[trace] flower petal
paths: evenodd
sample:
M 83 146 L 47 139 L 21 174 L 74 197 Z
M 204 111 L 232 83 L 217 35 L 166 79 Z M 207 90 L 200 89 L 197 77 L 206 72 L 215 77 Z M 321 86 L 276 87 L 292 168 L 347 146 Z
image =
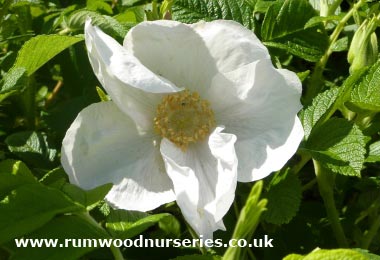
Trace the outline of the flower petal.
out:
M 221 20 L 206 23 L 202 21 L 195 24 L 189 25 L 173 21 L 161 20 L 152 22 L 143 22 L 133 28 L 128 32 L 123 45 L 146 66 L 155 73 L 164 77 L 179 86 L 203 93 L 205 89 L 209 88 L 213 77 L 219 73 L 225 73 L 251 62 L 262 59 L 271 59 L 266 48 L 253 33 L 236 22 Z
M 239 161 L 238 180 L 246 182 L 260 179 L 281 168 L 296 151 L 303 137 L 303 129 L 296 115 L 301 108 L 300 98 L 301 94 L 301 83 L 295 74 L 286 70 L 276 70 L 269 60 L 264 59 L 244 66 L 223 75 L 219 74 L 215 77 L 209 93 L 217 121 L 225 125 L 227 131 L 237 135 L 236 151 Z M 225 96 L 230 97 L 225 100 Z
M 208 49 L 203 40 L 189 25 L 174 21 L 162 20 L 151 22 L 142 22 L 131 29 L 127 34 L 123 42 L 124 47 L 141 61 L 145 66 L 158 75 L 161 75 L 177 85 L 177 86 L 187 88 L 196 91 L 210 86 L 212 78 L 217 72 L 214 59 L 210 54 Z
M 240 67 L 258 60 L 265 59 L 270 59 L 270 57 L 267 49 L 256 36 L 253 32 L 236 22 L 227 20 L 215 20 L 217 21 L 207 22 L 202 21 L 195 24 L 191 25 L 205 43 L 216 63 L 219 72 L 226 73 L 235 70 Z
M 227 212 L 233 202 L 237 176 L 237 158 L 235 152 L 234 145 L 236 138 L 234 135 L 220 132 L 224 129 L 218 126 L 210 136 L 208 142 L 197 143 L 189 147 L 185 153 L 174 144 L 166 139 L 162 140 L 161 145 L 161 152 L 163 156 L 168 174 L 172 180 L 178 204 L 186 220 L 199 235 L 203 235 L 203 238 L 212 238 L 213 231 L 224 228 L 222 218 Z
M 147 68 L 135 57 L 124 48 L 115 40 L 101 31 L 99 28 L 91 25 L 91 20 L 87 20 L 85 26 L 85 41 L 89 56 L 90 62 L 97 77 L 100 82 L 112 99 L 122 111 L 128 115 L 143 129 L 147 129 L 151 127 L 155 110 L 155 105 L 160 101 L 161 95 L 156 95 L 151 93 L 168 93 L 180 91 L 174 84 L 152 72 Z
M 113 182 L 114 186 L 105 198 L 117 208 L 146 211 L 150 210 L 175 199 L 170 180 L 165 172 L 164 165 L 157 146 L 153 144 L 154 137 L 146 135 L 142 136 L 138 132 L 132 120 L 118 109 L 112 101 L 93 104 L 81 111 L 68 130 L 63 141 L 61 162 L 69 177 L 71 183 L 75 184 L 85 189 L 90 189 L 106 183 Z

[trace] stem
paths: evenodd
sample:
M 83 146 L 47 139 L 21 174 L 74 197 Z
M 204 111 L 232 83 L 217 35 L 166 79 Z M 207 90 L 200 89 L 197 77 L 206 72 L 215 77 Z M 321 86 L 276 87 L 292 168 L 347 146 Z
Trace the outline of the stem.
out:
M 198 241 L 199 238 L 195 231 L 191 228 L 189 224 L 186 221 L 186 225 L 188 230 L 190 234 L 193 238 L 198 240 L 197 243 L 199 249 L 202 254 L 202 255 L 206 255 L 207 254 L 207 250 L 203 247 L 201 247 Z
M 302 187 L 302 192 L 303 192 L 309 189 L 317 183 L 317 179 L 313 179 L 310 181 Z
M 333 15 L 337 9 L 343 1 L 344 0 L 337 0 L 331 4 L 328 11 L 328 15 Z
M 365 0 L 361 0 L 355 4 L 345 16 L 341 19 L 331 35 L 330 35 L 328 48 L 325 53 L 321 58 L 316 64 L 313 74 L 311 76 L 310 83 L 307 90 L 306 94 L 305 99 L 306 104 L 309 104 L 315 95 L 319 93 L 322 89 L 323 83 L 322 78 L 325 67 L 329 58 L 333 51 L 332 48 L 333 45 L 337 40 L 346 23 L 359 8 L 364 4 L 365 4 Z
M 342 227 L 339 219 L 339 215 L 337 210 L 335 204 L 333 193 L 333 185 L 334 181 L 333 176 L 328 174 L 321 166 L 317 160 L 313 160 L 315 171 L 316 176 L 319 188 L 320 194 L 324 202 L 325 207 L 328 218 L 333 230 L 334 234 L 339 246 L 346 248 L 348 247 L 348 243 Z
M 380 227 L 380 216 L 377 216 L 377 217 L 368 231 L 364 236 L 362 242 L 361 248 L 366 249 L 368 249 L 373 239 L 377 233 Z
M 29 77 L 28 84 L 24 92 L 23 97 L 22 96 L 24 106 L 23 106 L 26 119 L 26 124 L 28 128 L 32 130 L 35 129 L 36 120 L 35 119 L 35 95 L 36 89 L 34 80 L 34 76 L 33 75 Z
M 103 228 L 99 223 L 94 220 L 88 212 L 83 213 L 79 214 L 76 215 L 86 220 L 94 226 L 101 229 L 106 233 Z M 113 255 L 115 260 L 124 260 L 124 258 L 119 248 L 112 245 L 110 248 L 110 250 L 112 254 Z
M 292 172 L 295 174 L 297 174 L 305 165 L 311 158 L 311 155 L 308 153 L 303 152 L 299 151 L 298 153 L 301 158 L 299 162 L 292 167 Z

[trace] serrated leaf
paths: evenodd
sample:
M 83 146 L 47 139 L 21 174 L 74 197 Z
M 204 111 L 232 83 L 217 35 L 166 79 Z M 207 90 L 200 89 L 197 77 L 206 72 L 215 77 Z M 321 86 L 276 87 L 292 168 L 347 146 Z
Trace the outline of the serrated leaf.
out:
M 366 159 L 366 162 L 379 162 L 380 160 L 380 141 L 379 141 L 372 143 L 369 147 L 369 151 L 368 155 Z
M 305 139 L 307 139 L 311 133 L 313 129 L 324 123 L 327 119 L 331 117 L 336 110 L 344 104 L 349 98 L 352 89 L 355 85 L 361 78 L 366 69 L 364 69 L 355 72 L 346 79 L 340 88 L 332 88 L 323 92 L 319 94 L 313 99 L 312 104 L 303 109 L 300 113 L 300 118 L 304 128 L 305 134 Z
M 297 176 L 288 171 L 284 173 L 280 172 L 274 176 L 270 184 L 269 189 L 266 195 L 267 201 L 268 199 L 267 210 L 263 214 L 263 219 L 270 223 L 279 225 L 289 223 L 298 211 L 300 205 L 302 192 L 301 182 L 299 180 Z
M 291 254 L 291 255 L 286 256 L 283 260 L 314 260 L 329 259 L 333 260 L 338 259 L 361 260 L 367 260 L 369 259 L 362 254 L 356 251 L 349 249 L 332 249 L 328 250 L 324 249 L 318 249 L 304 256 Z M 299 257 L 301 256 L 302 258 Z
M 104 32 L 115 37 L 118 37 L 119 39 L 123 39 L 127 31 L 127 29 L 120 24 L 117 20 L 111 17 L 106 15 L 102 15 L 96 12 L 87 10 L 78 10 L 71 15 L 68 20 L 67 26 L 69 27 L 72 32 L 77 30 L 82 31 L 84 28 L 85 23 L 87 18 L 91 18 L 92 25 L 95 25 L 102 29 Z
M 114 185 L 112 184 L 105 184 L 90 190 L 86 191 L 76 186 L 71 184 L 65 183 L 61 189 L 64 193 L 68 195 L 72 200 L 79 203 L 85 207 L 88 211 L 92 209 L 98 205 L 104 198 L 112 187 Z
M 7 144 L 10 151 L 18 156 L 27 162 L 38 167 L 49 168 L 54 165 L 54 163 L 57 157 L 57 148 L 55 148 L 50 140 L 45 133 L 37 132 L 26 131 L 16 133 L 9 136 L 5 139 L 5 143 Z
M 83 37 L 72 36 L 52 35 L 39 35 L 32 38 L 24 44 L 19 52 L 15 63 L 14 68 L 18 68 L 22 67 L 26 69 L 28 75 L 32 74 L 41 67 L 58 54 L 67 48 L 78 42 L 82 41 Z
M 23 162 L 9 159 L 1 162 L 0 165 L 0 199 L 17 187 L 25 184 L 32 183 L 38 183 L 30 171 L 27 167 Z
M 325 52 L 328 46 L 328 37 L 322 26 L 318 25 L 310 28 L 304 29 L 305 25 L 316 13 L 312 6 L 308 2 L 307 0 L 286 0 L 282 1 L 278 1 L 270 6 L 265 16 L 261 30 L 262 39 L 265 45 L 285 50 L 308 61 L 318 61 Z
M 28 246 L 17 248 L 13 242 L 9 249 L 12 253 L 12 260 L 20 260 L 24 259 L 33 260 L 47 259 L 52 260 L 60 260 L 64 258 L 66 260 L 73 260 L 80 259 L 83 255 L 100 247 L 99 242 L 101 240 L 106 240 L 110 239 L 109 235 L 102 229 L 89 222 L 84 218 L 75 215 L 67 216 L 63 215 L 55 218 L 31 234 L 24 237 L 24 239 L 32 239 L 36 240 L 51 239 L 58 239 L 57 247 L 47 247 L 41 248 Z M 70 239 L 66 246 L 65 248 L 66 239 Z M 85 242 L 87 246 L 82 246 Z M 81 246 L 78 245 L 82 242 Z
M 40 227 L 53 218 L 56 214 L 79 211 L 83 211 L 83 208 L 75 204 L 59 191 L 51 188 L 46 187 L 38 183 L 33 184 L 25 184 L 15 189 L 6 197 L 0 202 L 0 244 L 30 232 Z
M 174 20 L 180 21 L 186 23 L 194 23 L 200 20 L 210 21 L 218 19 L 233 20 L 240 23 L 246 27 L 250 29 L 254 29 L 254 23 L 253 10 L 249 4 L 245 1 L 227 0 L 178 0 L 173 3 L 172 9 L 172 15 Z
M 336 173 L 351 176 L 360 176 L 360 172 L 363 166 L 366 151 L 365 147 L 366 143 L 366 138 L 361 131 L 359 127 L 344 119 L 338 118 L 331 118 L 325 123 L 314 129 L 307 142 L 306 143 L 305 148 L 311 153 L 312 157 L 321 163 L 325 167 Z
M 322 93 L 321 93 L 314 98 L 312 104 L 305 109 L 300 113 L 300 117 L 304 130 L 306 139 L 308 138 L 313 128 L 316 124 L 326 113 L 332 106 L 336 100 L 338 96 L 339 92 L 339 88 L 332 88 Z
M 121 210 L 115 210 L 110 213 L 107 217 L 106 227 L 109 232 L 115 237 L 122 238 L 120 239 L 125 239 L 133 237 L 141 233 L 150 227 L 154 225 L 164 218 L 170 216 L 170 214 L 164 213 L 160 214 L 152 215 L 142 212 Z
M 349 108 L 355 111 L 360 112 L 364 110 L 375 112 L 380 112 L 380 59 L 366 71 L 366 72 L 353 90 L 352 89 L 351 98 L 349 104 Z
M 305 24 L 304 28 L 310 28 L 315 26 L 323 22 L 330 21 L 338 21 L 342 19 L 343 15 L 337 16 L 339 15 L 332 15 L 330 16 L 325 16 L 327 17 L 321 16 L 317 16 L 313 17 Z

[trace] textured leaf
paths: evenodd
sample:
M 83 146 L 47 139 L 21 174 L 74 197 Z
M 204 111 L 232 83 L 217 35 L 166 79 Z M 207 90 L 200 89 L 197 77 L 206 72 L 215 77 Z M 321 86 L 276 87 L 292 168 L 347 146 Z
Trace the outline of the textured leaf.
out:
M 1 198 L 10 192 L 17 187 L 25 184 L 32 183 L 38 183 L 30 171 L 27 167 L 23 162 L 9 159 L 1 162 L 0 165 L 0 198 Z
M 154 225 L 164 218 L 170 216 L 170 214 L 165 213 L 153 215 L 148 214 L 143 212 L 132 211 L 118 210 L 114 210 L 108 215 L 107 220 L 106 227 L 113 236 L 124 239 L 130 238 L 139 234 L 146 230 L 148 228 Z
M 339 92 L 339 88 L 332 88 L 316 96 L 313 100 L 312 104 L 300 113 L 300 117 L 305 133 L 305 138 L 308 138 L 313 128 L 316 124 L 326 113 L 332 106 L 336 100 L 338 96 Z
M 318 61 L 325 51 L 328 45 L 328 38 L 322 26 L 318 24 L 312 27 L 304 29 L 307 22 L 317 14 L 307 0 L 286 0 L 284 1 L 278 1 L 269 7 L 264 19 L 261 30 L 262 39 L 267 46 L 283 49 L 297 56 L 310 61 Z
M 64 195 L 64 194 L 57 190 L 43 186 L 38 183 L 33 184 L 26 184 L 14 189 L 11 193 L 0 202 L 0 244 L 30 232 L 40 227 L 49 221 L 57 214 L 84 210 L 83 208 L 75 204 Z
M 176 20 L 187 23 L 194 23 L 200 20 L 210 21 L 218 19 L 233 20 L 240 23 L 246 27 L 250 29 L 254 29 L 254 23 L 253 10 L 248 3 L 244 1 L 228 0 L 176 0 L 172 8 L 172 15 L 174 20 Z
M 26 69 L 23 67 L 19 67 L 12 69 L 4 75 L 3 82 L 3 83 L 0 90 L 0 94 L 4 94 L 5 93 L 13 90 L 17 90 L 21 89 L 27 85 L 27 81 L 28 79 L 26 76 Z
M 301 188 L 301 184 L 297 176 L 287 171 L 288 172 L 278 174 L 274 176 L 270 184 L 269 189 L 266 195 L 267 201 L 268 199 L 267 210 L 263 213 L 263 217 L 267 222 L 279 225 L 282 224 L 289 223 L 291 220 L 297 213 L 300 205 L 302 192 Z
M 346 102 L 349 98 L 352 89 L 357 83 L 361 78 L 366 69 L 364 69 L 355 72 L 346 79 L 340 88 L 332 88 L 321 93 L 316 96 L 313 100 L 312 104 L 302 110 L 300 114 L 300 118 L 304 128 L 305 132 L 305 138 L 307 139 L 311 133 L 314 128 L 323 123 L 332 116 L 334 112 Z
M 73 31 L 77 30 L 82 31 L 84 28 L 85 22 L 87 18 L 91 18 L 92 24 L 97 26 L 103 30 L 106 33 L 120 39 L 124 38 L 127 31 L 125 27 L 124 27 L 115 19 L 109 16 L 103 15 L 93 11 L 83 10 L 78 10 L 72 14 L 69 18 L 68 23 L 68 27 Z
M 366 72 L 361 79 L 357 85 L 353 90 L 351 96 L 350 104 L 349 108 L 359 112 L 363 110 L 367 110 L 375 112 L 380 112 L 380 59 L 372 66 Z
M 367 159 L 366 157 L 366 162 L 379 162 L 380 160 L 380 141 L 379 141 L 372 143 L 369 147 L 369 153 Z
M 38 35 L 25 43 L 19 52 L 16 62 L 14 66 L 16 68 L 22 67 L 26 69 L 28 75 L 32 74 L 55 56 L 67 48 L 78 42 L 83 40 L 83 37 L 72 36 L 50 35 Z
M 340 259 L 345 260 L 343 259 L 352 260 L 367 260 L 369 259 L 362 254 L 356 251 L 349 249 L 334 249 L 328 250 L 324 249 L 320 249 L 312 252 L 305 256 L 298 255 L 292 254 L 287 256 L 282 260 L 322 260 L 320 259 L 331 260 Z
M 13 251 L 12 258 L 14 260 L 21 260 L 25 259 L 32 260 L 39 260 L 43 259 L 56 260 L 60 260 L 64 258 L 66 260 L 74 260 L 78 259 L 86 253 L 96 249 L 99 245 L 98 241 L 101 240 L 110 238 L 108 234 L 99 227 L 96 226 L 85 219 L 78 216 L 70 215 L 72 216 L 60 216 L 55 218 L 31 234 L 23 238 L 26 239 L 58 239 L 58 243 L 56 247 L 51 247 L 37 248 L 30 247 L 16 248 L 14 244 L 9 250 Z M 65 246 L 65 239 L 71 239 L 66 248 Z M 79 246 L 80 242 L 81 238 L 82 246 Z M 89 246 L 83 246 L 84 242 Z
M 332 118 L 316 129 L 314 129 L 307 142 L 306 147 L 311 153 L 314 159 L 318 160 L 325 167 L 336 173 L 352 176 L 360 176 L 360 172 L 363 166 L 366 151 L 365 147 L 366 143 L 366 138 L 358 127 L 344 119 L 336 118 Z
M 45 133 L 33 132 L 27 131 L 25 132 L 19 132 L 11 135 L 7 137 L 5 141 L 10 151 L 29 163 L 35 165 L 39 167 L 43 167 L 48 168 L 54 165 L 57 155 L 57 150 L 52 144 L 52 143 L 46 135 Z

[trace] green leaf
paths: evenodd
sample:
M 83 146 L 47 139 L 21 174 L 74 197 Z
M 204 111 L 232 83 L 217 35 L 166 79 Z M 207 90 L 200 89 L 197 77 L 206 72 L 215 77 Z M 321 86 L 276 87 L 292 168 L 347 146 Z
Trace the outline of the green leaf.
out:
M 174 2 L 172 9 L 172 15 L 174 20 L 180 21 L 186 23 L 194 23 L 200 20 L 210 21 L 218 19 L 233 20 L 240 23 L 246 27 L 250 29 L 254 29 L 254 23 L 253 10 L 248 3 L 244 1 L 228 0 L 178 0 Z
M 37 183 L 37 181 L 27 167 L 23 162 L 9 159 L 1 162 L 0 165 L 0 198 L 2 198 L 11 191 L 19 186 L 30 183 Z
M 79 259 L 85 254 L 96 249 L 99 245 L 99 241 L 104 240 L 111 241 L 109 235 L 102 229 L 81 216 L 69 215 L 64 215 L 53 219 L 30 235 L 24 236 L 24 240 L 27 239 L 41 240 L 46 239 L 57 239 L 57 247 L 45 247 L 41 248 L 28 246 L 17 248 L 13 241 L 9 249 L 12 253 L 12 259 L 15 260 L 24 260 L 22 259 L 35 260 L 45 259 L 54 260 L 60 260 L 64 258 L 66 260 L 74 260 Z M 88 246 L 83 246 L 84 242 Z M 81 241 L 82 245 L 79 247 Z M 66 242 L 67 248 L 65 245 Z
M 278 1 L 269 7 L 264 19 L 261 30 L 262 38 L 265 45 L 285 50 L 308 61 L 318 61 L 325 52 L 328 46 L 328 37 L 321 25 L 317 25 L 309 28 L 304 28 L 307 22 L 317 14 L 307 0 L 286 0 L 284 1 Z
M 344 119 L 338 118 L 331 118 L 325 123 L 314 129 L 307 142 L 306 143 L 305 148 L 311 153 L 312 157 L 321 163 L 325 167 L 336 173 L 351 176 L 360 176 L 360 172 L 363 166 L 366 151 L 365 147 L 367 139 L 360 130 L 359 127 Z
M 71 31 L 83 31 L 85 23 L 87 18 L 91 18 L 92 25 L 95 25 L 102 29 L 104 32 L 115 37 L 117 37 L 122 40 L 126 34 L 127 29 L 120 24 L 117 20 L 111 17 L 106 15 L 102 15 L 98 13 L 93 11 L 83 10 L 78 10 L 69 17 L 67 25 Z
M 30 232 L 40 227 L 52 219 L 55 215 L 69 212 L 82 211 L 83 208 L 75 204 L 59 191 L 51 188 L 46 187 L 38 183 L 34 184 L 25 184 L 15 189 L 6 197 L 0 202 L 0 231 L 0 244 Z
M 348 100 L 351 93 L 352 88 L 354 87 L 358 80 L 360 80 L 365 70 L 365 69 L 357 71 L 347 78 L 343 84 L 340 88 L 332 88 L 321 93 L 316 96 L 313 100 L 312 104 L 302 110 L 300 114 L 300 118 L 304 128 L 305 134 L 305 138 L 307 139 L 311 133 L 313 129 L 326 122 L 326 120 L 332 116 L 335 111 L 339 108 Z
M 372 143 L 369 147 L 369 153 L 367 159 L 366 157 L 366 162 L 372 162 L 370 163 L 379 162 L 380 160 L 380 141 L 379 141 Z
M 15 90 L 19 90 L 26 86 L 28 81 L 28 79 L 26 76 L 26 69 L 23 67 L 17 67 L 13 69 L 12 69 L 4 75 L 3 82 L 3 83 L 0 90 L 0 94 L 2 94 Z
M 166 213 L 151 215 L 143 212 L 133 211 L 119 210 L 115 210 L 110 213 L 107 218 L 106 227 L 109 232 L 115 237 L 125 239 L 133 237 L 141 233 L 150 227 L 154 225 L 164 218 L 165 218 L 171 215 Z
M 26 69 L 28 77 L 41 67 L 58 54 L 67 48 L 78 42 L 82 41 L 83 37 L 72 36 L 50 35 L 39 35 L 34 37 L 25 43 L 19 52 L 15 63 L 14 68 L 22 67 Z
M 249 236 L 252 235 L 256 228 L 259 223 L 261 215 L 266 209 L 267 199 L 260 199 L 263 183 L 262 181 L 258 181 L 253 186 L 245 204 L 241 211 L 236 224 L 232 238 L 237 239 L 249 239 Z M 242 259 L 243 251 L 241 251 L 245 249 L 238 247 L 229 247 L 225 253 L 223 257 L 224 260 L 229 260 Z
M 300 259 L 300 255 L 296 255 L 292 254 L 285 257 L 283 260 L 314 260 L 329 259 L 333 260 L 338 259 L 361 260 L 367 260 L 369 259 L 362 254 L 356 251 L 349 249 L 332 249 L 328 250 L 324 249 L 318 249 L 301 258 Z
M 112 187 L 114 185 L 110 183 L 103 185 L 87 191 L 83 190 L 80 188 L 76 186 L 71 184 L 65 183 L 61 189 L 61 190 L 65 193 L 74 201 L 79 203 L 85 207 L 88 211 L 92 209 L 98 205 L 104 198 Z
M 306 139 L 308 138 L 313 128 L 316 124 L 327 112 L 332 106 L 335 102 L 338 96 L 339 92 L 339 88 L 332 88 L 322 93 L 321 93 L 314 98 L 312 104 L 305 109 L 301 111 L 300 116 L 301 121 L 304 129 Z
M 57 149 L 52 145 L 52 141 L 49 139 L 45 133 L 37 132 L 26 131 L 24 132 L 19 132 L 11 135 L 6 138 L 5 142 L 8 146 L 9 150 L 24 160 L 24 161 L 41 168 L 49 168 L 53 166 L 57 157 Z
M 273 177 L 269 186 L 269 189 L 266 195 L 267 201 L 268 199 L 267 210 L 263 214 L 263 219 L 270 223 L 279 225 L 289 223 L 292 218 L 297 214 L 300 204 L 301 200 L 302 190 L 301 183 L 296 175 L 292 174 L 289 170 L 285 172 L 280 172 Z
M 221 260 L 222 258 L 222 257 L 214 255 L 187 255 L 183 256 L 180 256 L 173 259 L 171 260 Z
M 360 112 L 364 110 L 376 112 L 380 112 L 380 60 L 373 65 L 369 68 L 355 87 L 352 91 L 350 101 L 348 105 L 349 108 L 355 111 Z

